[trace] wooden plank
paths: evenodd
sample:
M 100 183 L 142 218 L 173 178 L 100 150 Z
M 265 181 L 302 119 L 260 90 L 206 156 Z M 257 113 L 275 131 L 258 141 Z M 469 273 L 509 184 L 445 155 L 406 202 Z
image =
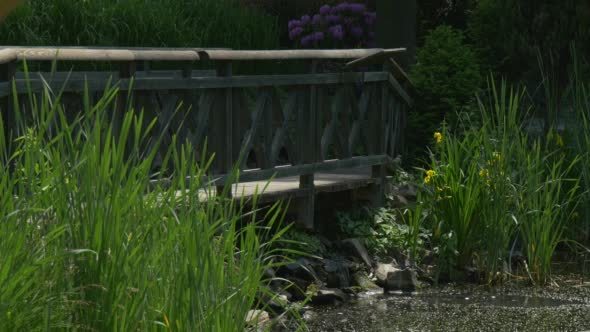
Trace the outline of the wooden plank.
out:
M 45 47 L 47 48 L 15 48 L 16 56 L 17 60 L 22 61 L 107 61 L 111 62 L 150 61 L 198 61 L 199 57 L 198 52 L 193 50 L 144 50 L 116 49 L 78 48 L 80 49 L 68 48 Z
M 261 169 L 242 171 L 239 175 L 239 182 L 245 182 L 264 181 L 272 179 L 277 179 L 295 176 L 333 171 L 341 169 L 350 169 L 368 167 L 379 165 L 385 165 L 393 162 L 389 156 L 385 155 L 375 155 L 371 156 L 356 157 L 340 160 L 330 160 L 322 162 L 289 166 L 282 166 L 269 169 Z M 210 183 L 213 185 L 224 185 L 231 176 L 226 174 L 209 177 L 205 177 L 199 181 L 202 183 Z M 151 186 L 161 185 L 165 186 L 171 182 L 165 178 L 164 180 L 154 180 L 150 182 Z M 186 178 L 187 183 L 195 180 L 192 178 Z
M 29 79 L 38 80 L 42 78 L 48 81 L 57 80 L 86 80 L 90 81 L 99 80 L 106 80 L 111 79 L 115 81 L 120 79 L 118 72 L 28 72 Z M 135 72 L 135 78 L 183 78 L 183 70 L 145 70 Z M 212 70 L 192 70 L 191 75 L 188 75 L 188 78 L 193 77 L 213 77 L 216 73 Z M 17 72 L 15 78 L 17 81 L 26 79 L 25 72 Z
M 391 66 L 391 70 L 393 73 L 394 77 L 398 77 L 405 81 L 406 81 L 413 89 L 414 85 L 412 81 L 408 75 L 398 63 L 392 58 L 388 60 Z
M 376 145 L 375 150 L 379 153 L 386 154 L 387 137 L 389 129 L 387 125 L 390 118 L 390 107 L 389 103 L 390 99 L 388 86 L 382 83 L 381 90 L 380 102 L 379 123 L 371 130 L 375 130 L 378 136 L 375 142 Z M 372 177 L 378 179 L 378 183 L 374 187 L 374 197 L 372 201 L 374 206 L 382 206 L 385 194 L 385 185 L 386 170 L 387 166 L 383 164 L 372 166 Z
M 216 89 L 272 86 L 323 85 L 379 82 L 389 80 L 390 74 L 385 72 L 370 72 L 368 73 L 309 74 L 293 75 L 266 75 L 223 77 L 194 77 L 190 79 L 144 78 L 136 78 L 133 82 L 133 90 L 194 89 Z M 87 81 L 89 91 L 103 91 L 108 83 L 103 81 L 88 81 L 80 79 L 72 79 L 68 80 L 54 80 L 48 84 L 55 89 L 62 89 L 67 92 L 83 91 Z M 29 84 L 33 92 L 42 91 L 45 83 L 39 80 L 31 80 Z M 8 95 L 11 90 L 9 84 L 0 83 L 0 97 Z M 118 86 L 122 91 L 129 90 L 131 80 L 123 79 L 119 81 Z M 17 90 L 21 93 L 27 92 L 27 84 L 22 81 L 16 82 Z
M 38 61 L 122 61 L 198 61 L 202 57 L 209 60 L 230 61 L 263 60 L 292 60 L 315 59 L 351 59 L 364 57 L 374 53 L 384 51 L 392 53 L 404 53 L 406 48 L 378 49 L 317 50 L 235 50 L 213 49 L 170 49 L 148 48 L 104 48 L 94 47 L 90 48 L 74 47 L 13 47 L 11 48 L 4 48 L 0 54 L 0 63 L 11 61 L 15 59 L 19 60 Z
M 414 103 L 412 98 L 408 95 L 401 85 L 394 76 L 390 74 L 388 80 L 390 84 L 390 85 L 399 96 L 411 107 L 412 107 Z
M 395 50 L 382 50 L 384 51 L 377 52 L 354 60 L 347 63 L 344 67 L 346 69 L 352 69 L 371 65 L 378 64 L 382 64 L 388 60 L 392 60 L 391 58 L 395 55 L 400 54 L 400 52 Z
M 0 114 L 4 123 L 5 132 L 5 136 L 4 138 L 7 144 L 10 144 L 13 135 L 17 125 L 16 120 L 16 114 L 14 114 L 13 100 L 11 90 L 9 90 L 8 93 L 0 98 Z M 13 79 L 16 72 L 16 61 L 11 61 L 0 64 L 0 81 L 3 81 L 10 89 L 12 86 Z
M 334 49 L 320 50 L 204 50 L 199 52 L 200 56 L 205 59 L 214 60 L 248 61 L 255 60 L 311 60 L 330 59 L 334 60 L 341 59 L 351 59 L 365 57 L 379 52 L 398 53 L 406 52 L 404 48 L 395 48 L 393 49 L 346 49 L 338 50 Z
M 0 64 L 4 64 L 12 62 L 17 60 L 16 51 L 11 49 L 0 49 Z

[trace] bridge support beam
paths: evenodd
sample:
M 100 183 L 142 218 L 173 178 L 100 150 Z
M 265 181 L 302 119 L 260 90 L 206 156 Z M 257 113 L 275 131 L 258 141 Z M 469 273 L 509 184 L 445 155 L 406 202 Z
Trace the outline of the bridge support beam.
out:
M 318 87 L 311 85 L 308 92 L 308 99 L 304 107 L 299 108 L 298 121 L 299 133 L 300 131 L 298 146 L 299 144 L 300 160 L 305 163 L 312 163 L 319 160 L 320 133 L 319 129 L 321 125 L 318 110 Z M 298 209 L 298 218 L 301 225 L 307 229 L 314 229 L 315 203 L 316 195 L 315 191 L 314 174 L 300 175 L 299 188 L 305 190 L 305 196 L 300 199 Z M 318 61 L 312 61 L 310 70 L 312 74 L 317 72 Z

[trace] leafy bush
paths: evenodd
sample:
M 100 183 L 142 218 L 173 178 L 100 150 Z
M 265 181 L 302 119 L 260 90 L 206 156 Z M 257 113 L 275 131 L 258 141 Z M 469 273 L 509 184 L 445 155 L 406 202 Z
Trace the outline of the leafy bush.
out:
M 457 126 L 458 120 L 456 116 L 457 112 L 468 110 L 474 105 L 475 97 L 482 82 L 478 61 L 475 53 L 470 46 L 465 43 L 463 33 L 448 26 L 440 26 L 431 32 L 427 37 L 424 46 L 418 51 L 417 63 L 412 70 L 411 77 L 416 88 L 417 94 L 415 112 L 411 112 L 408 121 L 409 142 L 415 144 L 416 148 L 421 148 L 430 142 L 429 138 L 434 131 L 440 127 L 443 120 L 447 121 L 451 127 Z
M 409 254 L 415 254 L 418 246 L 421 242 L 422 230 L 418 228 L 411 212 L 385 208 L 375 209 L 365 208 L 349 213 L 338 213 L 338 225 L 342 234 L 346 237 L 364 239 L 368 249 L 371 253 L 380 256 L 389 255 L 396 252 L 405 252 Z

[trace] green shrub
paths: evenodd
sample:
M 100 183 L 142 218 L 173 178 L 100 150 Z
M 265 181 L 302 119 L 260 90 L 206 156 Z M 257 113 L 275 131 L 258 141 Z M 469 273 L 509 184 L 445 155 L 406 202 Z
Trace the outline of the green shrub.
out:
M 350 213 L 339 213 L 337 221 L 342 235 L 349 238 L 359 238 L 364 240 L 369 251 L 373 254 L 380 256 L 389 255 L 393 253 L 402 252 L 410 254 L 416 254 L 418 245 L 422 243 L 420 239 L 423 234 L 415 222 L 414 215 L 408 216 L 411 212 L 396 210 L 397 209 L 382 208 L 378 209 L 364 208 Z
M 457 126 L 458 120 L 456 116 L 457 112 L 468 110 L 474 105 L 475 97 L 482 82 L 477 58 L 475 52 L 465 43 L 463 34 L 459 31 L 447 26 L 440 26 L 431 32 L 427 37 L 424 45 L 418 52 L 417 63 L 410 74 L 417 91 L 416 110 L 410 113 L 408 127 L 409 141 L 421 148 L 428 144 L 433 132 L 440 127 L 443 120 L 447 121 L 451 127 Z

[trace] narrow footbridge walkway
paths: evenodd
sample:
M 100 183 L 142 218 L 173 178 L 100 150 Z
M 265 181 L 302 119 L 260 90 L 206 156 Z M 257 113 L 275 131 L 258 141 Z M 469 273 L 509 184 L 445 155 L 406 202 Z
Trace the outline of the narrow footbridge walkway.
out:
M 101 97 L 107 87 L 116 84 L 120 91 L 113 114 L 115 125 L 129 108 L 143 110 L 157 118 L 158 129 L 155 134 L 169 144 L 174 133 L 182 141 L 188 141 L 199 154 L 216 154 L 210 175 L 218 189 L 231 185 L 235 197 L 247 196 L 264 189 L 261 200 L 296 199 L 300 222 L 307 227 L 313 227 L 316 193 L 335 192 L 370 186 L 378 198 L 382 192 L 388 164 L 400 153 L 403 146 L 403 129 L 413 101 L 405 89 L 404 73 L 393 59 L 405 49 L 297 50 L 242 51 L 223 49 L 153 49 L 145 48 L 123 49 L 68 47 L 57 48 L 35 47 L 0 47 L 0 107 L 3 117 L 9 125 L 12 120 L 15 95 L 38 94 L 48 87 L 55 91 L 63 91 L 61 101 L 67 111 L 78 112 L 83 109 L 84 95 L 88 95 L 91 102 Z M 239 161 L 240 183 L 230 183 L 228 174 Z M 19 71 L 24 61 L 31 70 L 27 75 Z M 251 68 L 264 68 L 264 74 L 259 74 Z M 63 71 L 48 71 L 52 64 Z

